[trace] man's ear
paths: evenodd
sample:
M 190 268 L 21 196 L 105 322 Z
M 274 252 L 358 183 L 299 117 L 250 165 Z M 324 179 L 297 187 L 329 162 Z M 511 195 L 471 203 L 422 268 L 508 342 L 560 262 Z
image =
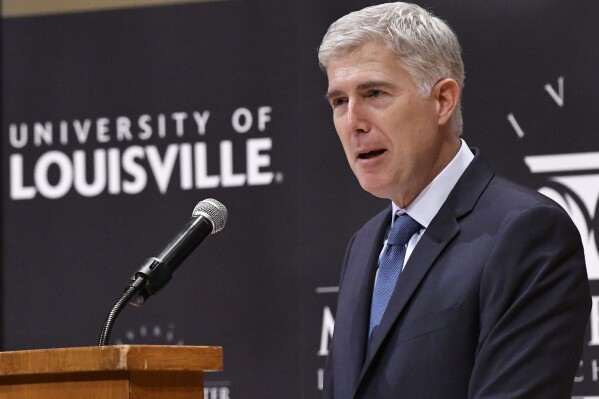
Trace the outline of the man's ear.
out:
M 460 100 L 460 89 L 458 84 L 455 80 L 448 78 L 438 81 L 433 89 L 432 93 L 437 102 L 438 125 L 441 126 L 448 124 L 459 106 Z

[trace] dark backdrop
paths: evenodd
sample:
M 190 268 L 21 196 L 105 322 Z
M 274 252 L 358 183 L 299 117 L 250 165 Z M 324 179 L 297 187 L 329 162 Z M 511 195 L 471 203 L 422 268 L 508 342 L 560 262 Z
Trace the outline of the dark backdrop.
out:
M 78 13 L 2 18 L 2 346 L 4 350 L 95 345 L 104 318 L 141 262 L 158 251 L 183 225 L 198 201 L 212 196 L 225 204 L 231 216 L 224 231 L 207 239 L 183 265 L 166 288 L 140 308 L 125 308 L 114 329 L 112 343 L 162 343 L 224 346 L 225 371 L 207 376 L 210 398 L 316 398 L 334 313 L 339 269 L 346 242 L 361 224 L 387 203 L 362 192 L 347 165 L 323 96 L 327 78 L 318 68 L 316 49 L 329 24 L 349 11 L 369 5 L 370 1 L 311 0 L 300 2 L 262 1 L 227 1 Z M 450 22 L 462 42 L 467 75 L 463 101 L 466 143 L 480 148 L 499 173 L 550 195 L 566 207 L 582 232 L 594 296 L 599 294 L 599 264 L 596 217 L 599 193 L 599 151 L 597 101 L 599 56 L 597 52 L 599 3 L 580 1 L 429 1 L 418 3 Z M 599 398 L 598 372 L 599 316 L 595 299 L 588 340 L 575 386 L 575 395 Z M 210 113 L 202 132 L 193 114 L 206 116 Z

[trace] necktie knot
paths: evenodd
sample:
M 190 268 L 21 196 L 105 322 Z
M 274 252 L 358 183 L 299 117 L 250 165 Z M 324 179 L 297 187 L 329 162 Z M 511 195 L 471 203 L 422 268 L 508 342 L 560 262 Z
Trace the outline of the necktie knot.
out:
M 418 222 L 413 219 L 408 215 L 404 213 L 398 216 L 394 222 L 393 226 L 390 231 L 387 243 L 389 245 L 398 245 L 403 246 L 407 244 L 412 236 L 418 231 L 420 230 L 421 226 Z

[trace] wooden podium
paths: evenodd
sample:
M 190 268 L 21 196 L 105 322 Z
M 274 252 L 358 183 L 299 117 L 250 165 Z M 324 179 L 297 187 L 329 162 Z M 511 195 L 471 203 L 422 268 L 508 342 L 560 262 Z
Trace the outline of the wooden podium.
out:
M 203 398 L 203 372 L 208 371 L 218 371 L 223 369 L 222 347 L 120 345 L 118 346 L 88 347 L 0 352 L 0 398 L 7 399 L 137 399 L 174 399 Z

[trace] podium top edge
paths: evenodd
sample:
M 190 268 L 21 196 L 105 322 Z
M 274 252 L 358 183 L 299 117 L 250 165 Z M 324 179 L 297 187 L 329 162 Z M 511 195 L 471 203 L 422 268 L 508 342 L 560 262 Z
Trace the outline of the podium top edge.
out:
M 114 345 L 106 346 L 42 349 L 7 352 L 0 352 L 0 377 L 4 376 L 75 373 L 83 372 L 136 371 L 221 371 L 223 366 L 223 354 L 222 347 L 200 346 L 142 345 Z

